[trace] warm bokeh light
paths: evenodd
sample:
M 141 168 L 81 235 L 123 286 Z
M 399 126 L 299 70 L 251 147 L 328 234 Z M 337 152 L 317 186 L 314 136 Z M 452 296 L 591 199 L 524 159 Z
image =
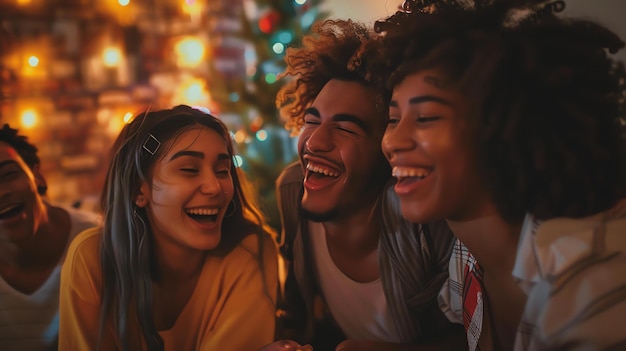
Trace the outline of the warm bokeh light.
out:
M 203 9 L 202 5 L 199 1 L 193 0 L 185 0 L 183 4 L 182 3 L 182 8 L 183 12 L 192 16 L 193 17 L 197 17 L 201 14 Z
M 37 123 L 38 119 L 38 115 L 36 111 L 33 109 L 26 109 L 21 113 L 20 120 L 22 127 L 26 128 L 30 128 L 34 127 Z
M 128 112 L 124 115 L 123 119 L 124 123 L 129 123 L 131 120 L 133 116 L 133 114 L 129 112 Z
M 301 5 L 305 4 L 307 0 L 294 0 L 295 3 L 299 5 Z
M 39 58 L 35 56 L 30 56 L 28 59 L 28 64 L 32 67 L 36 67 L 39 63 Z
M 242 143 L 246 140 L 247 136 L 246 132 L 242 130 L 240 130 L 236 132 L 234 138 L 237 143 Z
M 206 49 L 204 43 L 200 39 L 192 37 L 187 37 L 178 41 L 175 45 L 174 49 L 177 56 L 177 64 L 182 67 L 189 67 L 191 68 L 196 67 L 203 61 L 205 54 Z
M 204 80 L 193 78 L 189 78 L 180 84 L 179 84 L 174 95 L 172 103 L 175 105 L 180 104 L 185 104 L 191 106 L 196 105 L 211 106 L 210 102 L 211 102 Z
M 110 68 L 115 67 L 116 67 L 120 64 L 122 57 L 122 55 L 120 49 L 116 47 L 108 47 L 104 49 L 102 58 L 105 66 Z
M 118 0 L 118 2 L 120 5 L 125 7 L 125 6 L 129 5 L 130 1 L 131 0 Z
M 31 3 L 33 1 L 31 0 L 17 0 L 18 5 L 26 5 Z

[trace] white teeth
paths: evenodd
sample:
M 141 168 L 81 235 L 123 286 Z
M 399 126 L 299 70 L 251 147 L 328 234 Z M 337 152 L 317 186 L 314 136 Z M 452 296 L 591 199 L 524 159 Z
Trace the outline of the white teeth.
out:
M 334 177 L 338 177 L 339 173 L 334 172 L 328 169 L 317 166 L 315 166 L 311 164 L 307 164 L 306 169 L 312 172 L 323 174 L 326 176 Z
M 392 176 L 399 178 L 415 177 L 420 178 L 424 178 L 429 175 L 431 171 L 423 168 L 419 168 L 397 167 L 393 167 L 392 172 Z
M 192 215 L 202 215 L 204 216 L 215 215 L 219 212 L 217 208 L 196 208 L 194 209 L 186 209 L 185 212 Z
M 5 209 L 0 210 L 0 215 L 1 215 L 14 209 L 19 206 L 14 204 L 4 208 Z

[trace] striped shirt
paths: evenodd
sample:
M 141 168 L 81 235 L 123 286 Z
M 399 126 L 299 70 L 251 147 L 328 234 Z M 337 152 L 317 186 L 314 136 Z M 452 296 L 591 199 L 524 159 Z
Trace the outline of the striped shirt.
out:
M 604 213 L 580 219 L 556 218 L 541 222 L 527 214 L 523 224 L 513 274 L 519 285 L 528 297 L 515 342 L 515 351 L 564 349 L 571 350 L 626 350 L 626 200 L 622 200 L 616 207 Z M 474 313 L 466 326 L 469 350 L 477 350 L 477 344 L 483 326 L 482 309 L 471 310 L 472 289 L 465 286 L 472 283 L 468 273 L 472 273 L 471 264 L 475 261 L 464 245 L 457 240 L 450 264 L 450 277 L 448 283 L 444 285 L 439 296 L 440 306 L 450 320 L 460 324 L 468 319 L 469 314 Z

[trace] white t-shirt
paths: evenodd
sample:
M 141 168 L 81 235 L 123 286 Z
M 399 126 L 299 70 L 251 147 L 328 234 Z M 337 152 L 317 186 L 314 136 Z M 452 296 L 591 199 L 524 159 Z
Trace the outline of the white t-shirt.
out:
M 327 248 L 326 233 L 322 224 L 309 221 L 309 231 L 314 253 L 316 267 L 319 274 L 320 285 L 324 298 L 333 317 L 348 339 L 362 339 L 397 343 L 401 343 L 389 310 L 387 304 L 380 279 L 366 283 L 356 282 L 343 273 L 334 263 Z
M 59 327 L 59 318 L 58 314 L 59 304 L 60 270 L 63 258 L 38 290 L 28 296 L 14 289 L 0 276 L 0 350 L 38 351 L 51 349 L 55 345 Z M 100 215 L 63 207 L 70 214 L 71 226 L 67 246 L 76 235 L 86 229 L 100 224 Z

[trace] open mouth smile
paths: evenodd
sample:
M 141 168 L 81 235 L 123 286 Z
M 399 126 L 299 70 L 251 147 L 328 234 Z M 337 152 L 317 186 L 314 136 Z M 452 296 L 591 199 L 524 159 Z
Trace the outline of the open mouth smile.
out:
M 313 173 L 321 175 L 335 178 L 339 176 L 339 173 L 329 168 L 322 165 L 316 164 L 315 164 L 311 162 L 307 163 L 306 168 L 309 172 L 309 173 Z
M 194 208 L 184 209 L 185 213 L 191 218 L 195 221 L 202 223 L 212 223 L 216 222 L 218 216 L 217 216 L 219 212 L 219 208 L 215 207 L 206 207 L 202 208 Z
M 408 178 L 415 178 L 418 180 L 424 179 L 432 173 L 432 170 L 430 169 L 419 167 L 393 167 L 392 172 L 392 176 L 398 179 L 398 183 Z

